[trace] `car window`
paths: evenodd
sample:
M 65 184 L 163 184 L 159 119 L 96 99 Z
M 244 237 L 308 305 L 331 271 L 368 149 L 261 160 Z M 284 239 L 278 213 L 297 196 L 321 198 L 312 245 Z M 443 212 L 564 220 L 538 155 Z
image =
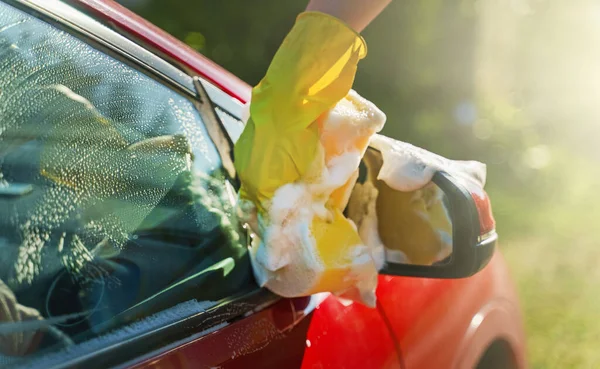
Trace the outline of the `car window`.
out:
M 208 302 L 224 298 L 250 282 L 245 235 L 234 214 L 235 189 L 229 184 L 216 149 L 191 101 L 145 74 L 94 48 L 77 38 L 21 11 L 0 2 L 0 357 L 18 360 L 64 350 L 103 335 L 174 306 L 179 310 L 170 317 L 180 317 L 206 308 Z

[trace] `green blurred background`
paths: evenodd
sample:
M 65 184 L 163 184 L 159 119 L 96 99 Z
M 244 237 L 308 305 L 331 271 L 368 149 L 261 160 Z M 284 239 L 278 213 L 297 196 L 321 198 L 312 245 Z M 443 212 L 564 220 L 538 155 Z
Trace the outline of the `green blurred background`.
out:
M 599 230 L 595 223 L 599 219 L 600 145 L 600 2 L 593 0 L 408 0 L 394 2 L 364 33 L 370 53 L 359 66 L 355 89 L 380 107 L 389 117 L 384 133 L 454 159 L 475 159 L 488 164 L 488 191 L 491 196 L 501 238 L 501 246 L 518 286 L 525 315 L 531 368 L 598 368 L 600 364 L 600 248 L 597 244 Z M 185 42 L 252 85 L 260 80 L 277 48 L 299 12 L 306 6 L 307 0 L 226 0 L 119 0 L 123 4 Z

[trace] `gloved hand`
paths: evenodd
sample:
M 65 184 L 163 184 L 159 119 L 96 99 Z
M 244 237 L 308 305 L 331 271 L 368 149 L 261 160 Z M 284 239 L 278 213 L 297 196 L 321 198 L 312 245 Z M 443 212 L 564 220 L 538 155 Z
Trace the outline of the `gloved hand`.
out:
M 356 178 L 356 170 L 371 136 L 383 126 L 385 115 L 369 102 L 351 91 L 358 61 L 366 55 L 366 45 L 360 36 L 339 20 L 323 13 L 309 12 L 301 14 L 272 61 L 264 79 L 253 89 L 249 120 L 235 147 L 235 165 L 242 183 L 240 198 L 253 202 L 257 209 L 261 242 L 254 245 L 251 254 L 255 274 L 259 283 L 284 296 L 291 297 L 329 291 L 375 306 L 376 264 L 367 246 L 363 245 L 355 226 L 341 214 Z
M 296 23 L 277 52 L 263 80 L 253 89 L 250 110 L 250 116 L 244 131 L 235 146 L 235 166 L 242 183 L 240 194 L 242 198 L 250 200 L 264 213 L 268 201 L 281 185 L 294 182 L 301 178 L 320 174 L 318 158 L 323 155 L 319 140 L 318 118 L 348 94 L 353 83 L 358 61 L 366 55 L 366 44 L 358 34 L 336 18 L 319 12 L 305 12 L 298 16 Z

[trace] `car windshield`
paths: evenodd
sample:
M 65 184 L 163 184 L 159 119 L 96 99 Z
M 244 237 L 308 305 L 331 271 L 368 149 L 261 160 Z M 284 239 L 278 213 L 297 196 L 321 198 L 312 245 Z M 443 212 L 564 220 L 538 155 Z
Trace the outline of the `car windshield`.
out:
M 77 38 L 6 4 L 0 3 L 0 197 L 0 360 L 15 360 L 60 350 L 101 335 L 186 301 L 183 315 L 197 312 L 207 306 L 204 301 L 217 301 L 233 293 L 251 280 L 246 253 L 246 237 L 232 212 L 236 189 L 228 182 L 217 151 L 191 101 L 145 74 L 94 48 Z

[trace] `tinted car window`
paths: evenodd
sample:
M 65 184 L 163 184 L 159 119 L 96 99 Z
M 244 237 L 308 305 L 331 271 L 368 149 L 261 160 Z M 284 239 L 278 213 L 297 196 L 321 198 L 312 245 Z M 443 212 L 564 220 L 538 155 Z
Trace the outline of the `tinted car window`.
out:
M 38 356 L 89 340 L 186 301 L 191 309 L 177 310 L 184 316 L 205 305 L 200 301 L 218 301 L 250 281 L 244 236 L 233 213 L 234 190 L 221 167 L 220 159 L 191 101 L 148 76 L 65 32 L 0 2 L 0 354 L 7 358 Z

